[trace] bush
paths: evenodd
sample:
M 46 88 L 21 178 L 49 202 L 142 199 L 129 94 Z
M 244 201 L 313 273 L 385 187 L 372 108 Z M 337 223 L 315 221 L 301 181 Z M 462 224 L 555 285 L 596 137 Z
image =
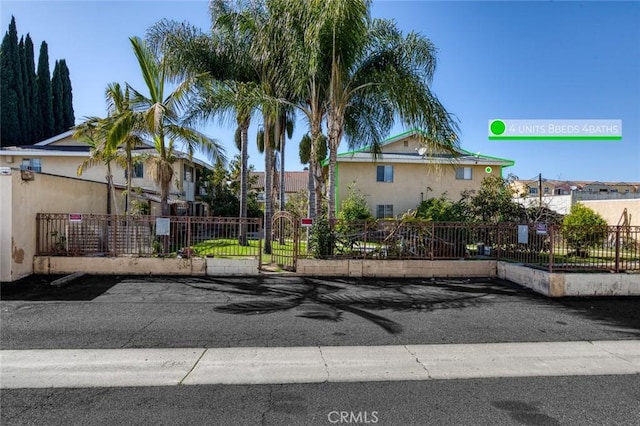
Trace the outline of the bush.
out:
M 327 218 L 325 215 L 315 219 L 311 229 L 310 244 L 310 250 L 315 258 L 323 258 L 327 256 L 331 256 L 333 254 L 333 250 L 335 238 Z
M 465 222 L 469 220 L 467 212 L 468 210 L 462 201 L 455 202 L 455 203 L 446 198 L 445 193 L 438 198 L 430 198 L 421 202 L 421 203 L 417 208 L 416 218 L 429 220 L 435 222 Z
M 588 248 L 602 244 L 607 237 L 608 233 L 607 224 L 602 216 L 580 203 L 577 203 L 571 207 L 570 214 L 565 217 L 562 224 L 562 235 L 566 241 L 568 246 L 576 250 L 576 254 L 584 256 L 588 255 Z

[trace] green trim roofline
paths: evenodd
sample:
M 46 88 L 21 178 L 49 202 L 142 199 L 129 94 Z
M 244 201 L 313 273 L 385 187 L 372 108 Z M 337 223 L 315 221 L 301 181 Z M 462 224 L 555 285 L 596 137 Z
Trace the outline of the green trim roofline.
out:
M 515 166 L 515 160 L 512 160 L 499 157 L 485 155 L 475 154 L 460 147 L 455 147 L 455 149 L 466 155 L 475 156 L 479 158 L 502 161 L 510 163 L 510 164 L 501 167 L 501 174 L 503 168 Z M 381 146 L 384 146 L 402 138 L 419 132 L 425 134 L 424 130 L 416 129 L 412 129 L 387 138 L 383 142 Z M 357 153 L 361 153 L 371 149 L 373 145 L 368 145 L 358 149 L 337 154 L 338 157 L 343 157 L 356 154 Z M 326 159 L 321 162 L 322 167 L 327 166 L 330 160 Z

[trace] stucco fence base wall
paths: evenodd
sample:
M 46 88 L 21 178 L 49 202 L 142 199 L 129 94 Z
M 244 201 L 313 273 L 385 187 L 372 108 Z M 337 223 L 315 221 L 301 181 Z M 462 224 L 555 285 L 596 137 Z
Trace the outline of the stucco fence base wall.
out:
M 546 271 L 539 270 L 520 265 L 499 261 L 497 265 L 497 276 L 501 278 L 531 289 L 548 297 L 581 296 L 640 296 L 640 274 L 620 273 L 550 273 Z
M 344 276 L 355 277 L 402 278 L 421 277 L 425 278 L 438 277 L 496 277 L 496 261 L 492 260 L 465 261 L 449 260 L 422 261 L 418 260 L 360 260 L 338 259 L 334 260 L 298 259 L 297 271 L 299 275 L 324 276 Z
M 61 257 L 35 256 L 33 265 L 34 273 L 39 274 L 68 274 L 76 272 L 84 272 L 94 274 L 117 275 L 185 275 L 201 276 L 208 275 L 259 275 L 259 261 L 251 259 L 241 259 L 191 258 L 187 259 L 171 258 L 143 258 L 111 257 L 107 258 L 91 257 Z
M 207 269 L 206 259 L 194 258 L 187 259 L 169 258 L 162 258 L 110 257 L 106 258 L 90 257 L 59 257 L 35 256 L 34 261 L 34 274 L 68 274 L 76 272 L 84 272 L 92 274 L 119 275 L 182 275 L 205 276 Z
M 244 276 L 252 276 L 260 274 L 259 267 L 259 259 L 233 259 L 211 258 L 206 258 L 206 275 L 215 276 L 230 276 L 228 275 L 237 276 L 239 275 Z

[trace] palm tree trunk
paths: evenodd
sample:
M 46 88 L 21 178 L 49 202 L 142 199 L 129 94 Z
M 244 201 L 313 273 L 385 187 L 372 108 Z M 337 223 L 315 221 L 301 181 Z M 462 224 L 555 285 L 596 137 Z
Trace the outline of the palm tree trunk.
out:
M 127 164 L 127 184 L 125 202 L 125 212 L 127 215 L 130 211 L 131 200 L 132 180 L 132 159 L 131 150 L 127 148 L 127 156 L 126 160 Z
M 248 246 L 247 235 L 247 214 L 248 180 L 248 131 L 249 123 L 247 122 L 241 125 L 241 174 L 240 197 L 240 213 L 241 223 L 239 237 L 239 244 L 243 246 Z
M 271 127 L 270 120 L 265 119 L 264 145 L 265 161 L 265 197 L 264 220 L 264 228 L 265 232 L 264 239 L 264 254 L 271 254 L 272 250 L 272 225 L 271 221 L 272 217 L 272 171 L 273 153 L 271 141 Z
M 280 159 L 279 193 L 279 211 L 284 211 L 285 197 L 285 127 L 283 121 L 285 117 L 283 113 L 282 117 L 278 117 L 276 125 L 275 134 L 279 139 Z M 279 243 L 281 246 L 285 244 L 284 225 L 284 218 L 281 218 L 278 225 L 279 227 L 278 231 L 279 239 Z
M 331 223 L 336 218 L 336 179 L 335 172 L 337 160 L 337 150 L 340 142 L 341 134 L 341 130 L 343 127 L 343 120 L 340 115 L 330 112 L 328 115 L 328 128 L 329 138 L 328 142 L 329 148 L 328 185 L 328 204 L 327 202 L 328 209 L 327 216 Z

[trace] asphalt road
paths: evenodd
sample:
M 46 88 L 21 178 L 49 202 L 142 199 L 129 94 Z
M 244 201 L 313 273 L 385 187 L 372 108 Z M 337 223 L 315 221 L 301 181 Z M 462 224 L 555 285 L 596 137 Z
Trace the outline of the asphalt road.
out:
M 560 341 L 640 339 L 640 298 L 580 298 L 548 299 L 505 281 L 495 280 L 424 280 L 406 279 L 384 280 L 319 279 L 288 276 L 199 278 L 169 277 L 113 277 L 85 276 L 62 288 L 51 287 L 47 283 L 57 277 L 35 277 L 28 281 L 1 287 L 0 346 L 4 349 L 102 348 L 219 347 L 335 346 Z
M 115 277 L 85 276 L 60 289 L 47 284 L 57 277 L 37 277 L 1 287 L 0 343 L 1 349 L 215 347 L 337 346 L 454 343 L 477 343 L 640 339 L 640 298 L 548 299 L 501 280 L 374 280 L 318 279 L 282 276 L 251 278 Z M 48 424 L 273 425 L 387 424 L 396 425 L 474 425 L 637 424 L 640 417 L 640 377 L 636 375 L 591 376 L 272 385 L 226 385 L 63 389 L 3 389 L 0 395 L 2 425 Z
M 586 377 L 570 377 L 431 381 L 232 386 L 189 386 L 134 388 L 46 389 L 3 390 L 0 395 L 2 425 L 65 424 L 98 425 L 132 425 L 136 424 L 177 425 L 318 425 L 345 424 L 357 424 L 413 425 L 635 425 L 640 417 L 640 378 L 636 376 L 604 376 Z

